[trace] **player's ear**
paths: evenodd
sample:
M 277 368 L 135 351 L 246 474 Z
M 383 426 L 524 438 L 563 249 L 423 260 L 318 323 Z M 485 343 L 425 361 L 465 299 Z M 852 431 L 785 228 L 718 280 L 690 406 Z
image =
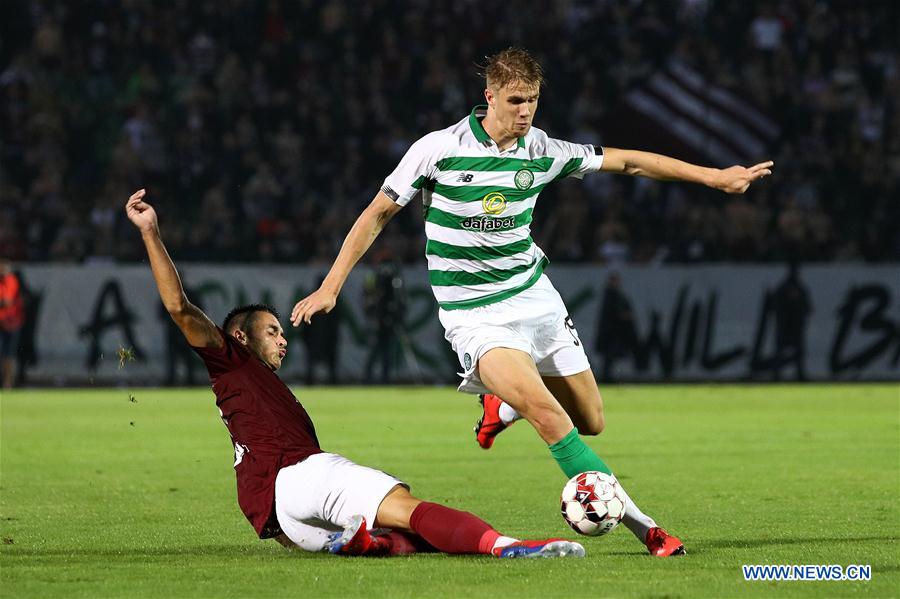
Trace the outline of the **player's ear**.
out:
M 239 343 L 243 345 L 247 345 L 249 340 L 246 332 L 240 329 L 235 329 L 232 335 Z
M 486 100 L 489 106 L 493 107 L 494 103 L 494 94 L 492 90 L 487 86 L 484 91 L 485 100 Z

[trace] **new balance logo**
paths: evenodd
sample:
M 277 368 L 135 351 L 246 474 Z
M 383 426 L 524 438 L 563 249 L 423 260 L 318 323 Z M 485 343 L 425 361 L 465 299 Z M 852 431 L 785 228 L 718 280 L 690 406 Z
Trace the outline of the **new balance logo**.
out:
M 473 179 L 473 175 L 468 173 L 463 173 L 457 178 L 456 182 L 470 183 Z

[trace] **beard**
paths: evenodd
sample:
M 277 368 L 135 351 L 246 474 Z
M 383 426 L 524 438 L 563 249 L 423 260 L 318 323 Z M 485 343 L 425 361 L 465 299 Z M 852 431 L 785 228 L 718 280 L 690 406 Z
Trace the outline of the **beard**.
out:
M 278 369 L 278 362 L 275 358 L 277 357 L 277 350 L 269 351 L 264 342 L 254 337 L 248 337 L 248 347 L 253 354 L 261 361 L 274 371 Z

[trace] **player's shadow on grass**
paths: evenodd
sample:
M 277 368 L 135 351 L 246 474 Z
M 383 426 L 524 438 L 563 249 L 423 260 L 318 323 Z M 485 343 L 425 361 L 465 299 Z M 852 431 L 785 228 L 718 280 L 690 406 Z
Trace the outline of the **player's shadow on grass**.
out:
M 891 536 L 868 536 L 864 537 L 811 537 L 771 539 L 709 539 L 692 542 L 689 540 L 686 544 L 688 556 L 701 554 L 710 549 L 746 549 L 770 546 L 785 545 L 813 545 L 821 543 L 834 543 L 839 544 L 878 541 L 896 542 L 899 538 Z M 646 552 L 637 549 L 633 551 L 618 551 L 606 553 L 604 555 L 617 556 L 623 556 L 646 555 Z M 900 567 L 887 567 L 887 571 L 900 570 Z
M 298 549 L 288 550 L 275 546 L 268 547 L 264 546 L 250 547 L 243 545 L 205 545 L 201 546 L 165 548 L 138 548 L 116 549 L 105 548 L 91 549 L 80 548 L 66 549 L 42 549 L 18 547 L 7 547 L 3 554 L 6 561 L 3 567 L 16 567 L 9 561 L 18 558 L 26 558 L 29 565 L 46 561 L 56 565 L 63 563 L 68 559 L 78 562 L 104 559 L 110 562 L 123 561 L 158 558 L 164 563 L 166 558 L 177 558 L 188 556 L 193 558 L 216 557 L 231 559 L 243 559 L 250 555 L 262 558 L 279 558 L 314 560 L 328 560 L 353 562 L 359 559 L 370 561 L 390 560 L 394 561 L 414 559 L 421 560 L 451 559 L 456 561 L 485 560 L 487 556 L 466 554 L 452 555 L 440 553 L 417 553 L 406 556 L 345 559 L 326 552 L 308 552 Z
M 697 542 L 698 548 L 750 548 L 774 545 L 803 545 L 823 543 L 846 543 L 880 541 L 898 541 L 897 537 L 891 536 L 866 536 L 864 537 L 814 537 L 751 539 L 708 539 Z
M 7 548 L 6 555 L 37 558 L 94 557 L 120 557 L 124 558 L 137 557 L 166 557 L 187 555 L 196 557 L 201 556 L 234 556 L 252 553 L 271 553 L 277 555 L 289 555 L 302 552 L 296 551 L 289 551 L 276 546 L 270 547 L 266 546 L 250 547 L 243 545 L 205 545 L 199 546 L 144 548 L 124 548 L 120 549 L 106 548 L 89 549 L 85 548 L 61 549 L 44 549 L 20 547 L 14 546 Z

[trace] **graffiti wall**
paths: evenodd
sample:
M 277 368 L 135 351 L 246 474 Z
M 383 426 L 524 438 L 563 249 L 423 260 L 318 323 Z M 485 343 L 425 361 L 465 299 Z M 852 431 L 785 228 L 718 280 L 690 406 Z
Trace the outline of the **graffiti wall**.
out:
M 606 380 L 900 380 L 900 266 L 809 266 L 792 273 L 788 268 L 747 266 L 631 267 L 612 272 L 599 266 L 551 266 L 547 272 L 567 303 L 569 314 L 599 378 Z M 343 290 L 337 310 L 311 327 L 291 328 L 286 317 L 295 301 L 316 287 L 323 273 L 313 268 L 185 264 L 180 268 L 190 298 L 219 323 L 233 305 L 263 301 L 281 310 L 290 345 L 281 375 L 291 382 L 325 383 L 390 382 L 452 383 L 460 366 L 444 338 L 424 268 L 409 268 L 395 272 L 355 271 Z M 41 384 L 204 383 L 205 373 L 163 311 L 147 266 L 83 266 L 33 265 L 22 270 L 31 294 L 31 325 L 25 335 L 28 381 Z

